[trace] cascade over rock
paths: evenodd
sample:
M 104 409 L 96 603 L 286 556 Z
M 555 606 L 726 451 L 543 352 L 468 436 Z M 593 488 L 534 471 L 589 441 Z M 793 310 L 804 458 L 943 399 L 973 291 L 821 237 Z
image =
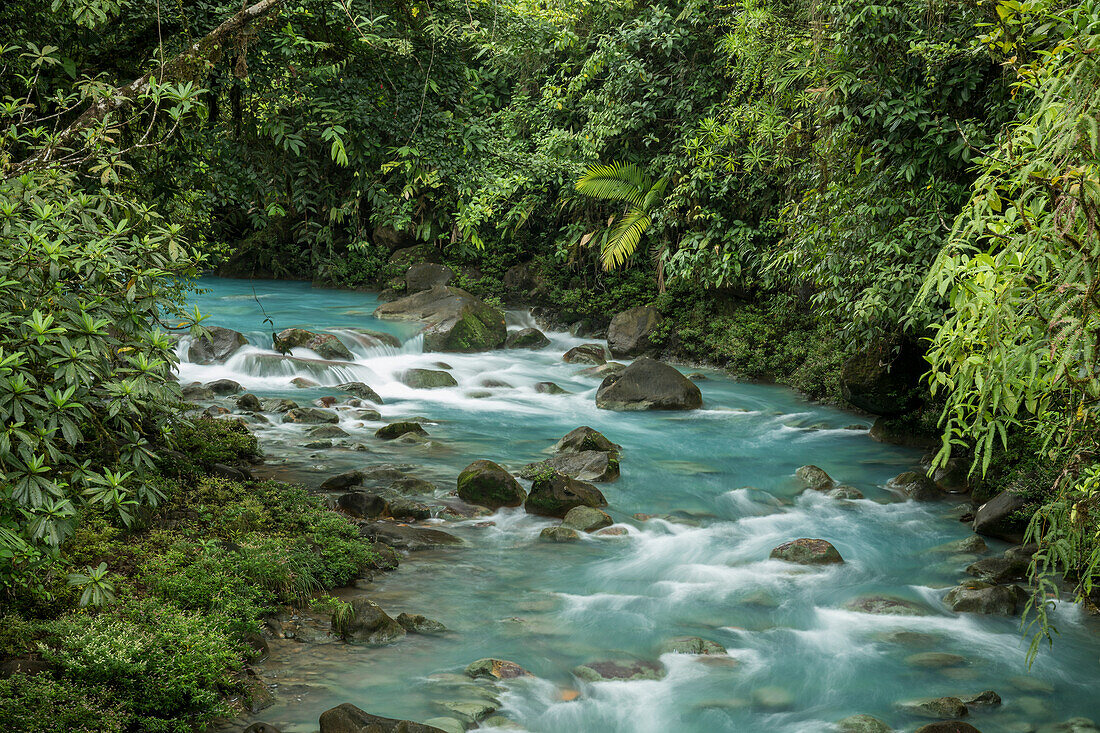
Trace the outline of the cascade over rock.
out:
M 425 350 L 468 353 L 499 348 L 507 337 L 504 314 L 467 292 L 458 288 L 441 285 L 379 306 L 373 314 L 380 319 L 424 321 L 426 325 L 423 330 Z

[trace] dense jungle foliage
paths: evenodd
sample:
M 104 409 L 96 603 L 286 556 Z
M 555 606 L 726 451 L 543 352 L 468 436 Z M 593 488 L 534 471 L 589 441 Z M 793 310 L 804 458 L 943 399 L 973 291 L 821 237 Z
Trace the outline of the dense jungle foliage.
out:
M 740 0 L 736 2 L 605 0 L 262 0 L 252 13 L 216 0 L 161 5 L 150 0 L 21 0 L 0 6 L 0 547 L 0 595 L 12 614 L 2 654 L 12 656 L 21 638 L 40 640 L 62 673 L 56 688 L 0 682 L 0 694 L 49 719 L 89 685 L 84 701 L 133 730 L 171 730 L 210 715 L 234 683 L 227 675 L 240 637 L 275 600 L 342 582 L 352 568 L 289 554 L 284 577 L 264 577 L 245 593 L 256 557 L 297 541 L 263 518 L 256 526 L 214 527 L 212 537 L 244 541 L 240 552 L 156 529 L 173 506 L 246 500 L 202 473 L 164 473 L 163 456 L 197 429 L 179 419 L 170 332 L 197 327 L 198 315 L 179 312 L 189 277 L 210 266 L 235 275 L 307 279 L 347 287 L 396 287 L 410 262 L 441 259 L 460 271 L 459 285 L 483 295 L 543 306 L 564 324 L 598 332 L 615 312 L 642 303 L 661 308 L 668 354 L 792 384 L 815 397 L 837 399 L 840 366 L 852 353 L 927 353 L 923 421 L 944 433 L 938 464 L 961 457 L 995 489 L 1026 484 L 1031 538 L 1040 542 L 1033 613 L 1043 632 L 1051 572 L 1066 571 L 1078 596 L 1089 597 L 1100 568 L 1096 409 L 1100 397 L 1097 85 L 1100 10 L 1095 3 L 1048 0 Z M 201 627 L 205 640 L 170 664 L 195 665 L 183 688 L 112 688 L 134 670 L 134 642 L 90 660 L 84 650 L 131 633 L 151 648 L 178 647 Z M 352 542 L 354 565 L 369 552 L 327 519 L 304 514 L 317 546 Z M 172 581 L 192 573 L 211 585 L 201 596 L 179 594 Z M 145 704 L 153 699 L 171 721 L 150 722 Z M 272 487 L 284 504 L 305 499 Z

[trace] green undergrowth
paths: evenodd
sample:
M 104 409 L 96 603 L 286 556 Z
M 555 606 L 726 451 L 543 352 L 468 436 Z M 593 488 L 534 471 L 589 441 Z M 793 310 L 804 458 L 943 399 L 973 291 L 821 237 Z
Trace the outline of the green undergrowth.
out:
M 239 423 L 203 419 L 178 431 L 179 452 L 166 454 L 156 475 L 148 477 L 167 498 L 129 527 L 118 526 L 96 512 L 84 515 L 74 535 L 61 549 L 61 570 L 41 585 L 46 589 L 36 597 L 7 598 L 0 616 L 0 663 L 33 664 L 36 674 L 17 673 L 0 682 L 0 731 L 173 732 L 200 730 L 216 718 L 233 713 L 227 701 L 246 690 L 241 670 L 251 655 L 246 641 L 260 630 L 263 619 L 288 604 L 301 605 L 323 592 L 349 583 L 378 557 L 349 521 L 324 507 L 302 487 L 270 481 L 234 482 L 207 473 L 213 463 L 238 463 L 257 457 L 256 441 Z M 66 583 L 67 574 L 96 567 L 105 562 L 109 572 L 97 585 L 111 597 L 101 604 L 80 605 L 81 587 Z

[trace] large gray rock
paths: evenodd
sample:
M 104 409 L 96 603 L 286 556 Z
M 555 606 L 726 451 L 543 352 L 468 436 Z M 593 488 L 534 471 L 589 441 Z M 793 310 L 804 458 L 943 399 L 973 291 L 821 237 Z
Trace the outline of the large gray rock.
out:
M 383 404 L 382 398 L 370 387 L 362 382 L 348 382 L 337 385 L 336 389 L 353 395 L 361 399 L 367 400 L 376 404 Z
M 882 721 L 869 715 L 863 714 L 857 714 L 843 719 L 837 722 L 837 728 L 840 733 L 893 733 L 893 729 Z
M 410 721 L 386 718 L 369 714 L 349 703 L 345 703 L 322 713 L 320 717 L 320 733 L 448 733 L 442 729 Z
M 974 516 L 974 530 L 979 534 L 1018 543 L 1022 541 L 1025 529 L 1029 520 L 1022 511 L 1029 503 L 1026 498 L 1012 491 L 1003 491 L 980 507 Z
M 603 495 L 596 487 L 552 470 L 548 470 L 535 478 L 524 505 L 526 512 L 543 516 L 564 518 L 570 509 L 578 506 L 605 507 L 607 502 Z
M 468 353 L 498 348 L 504 343 L 507 335 L 504 314 L 464 290 L 455 287 L 437 286 L 428 290 L 379 306 L 373 314 L 380 319 L 422 321 L 426 323 L 423 330 L 425 350 Z
M 583 481 L 602 482 L 615 481 L 620 475 L 618 454 L 591 450 L 589 451 L 562 453 L 549 459 L 525 466 L 520 473 L 521 477 L 531 479 L 548 469 L 554 470 Z
M 967 716 L 968 710 L 960 698 L 947 696 L 938 698 L 925 698 L 897 703 L 900 710 L 915 716 L 936 719 L 949 719 Z
M 562 358 L 566 363 L 601 365 L 607 362 L 605 348 L 599 344 L 583 344 L 567 351 Z
M 400 421 L 391 423 L 376 430 L 375 436 L 384 440 L 392 440 L 410 433 L 427 437 L 428 433 L 419 423 L 407 421 Z
M 339 417 L 334 413 L 326 409 L 310 407 L 297 407 L 286 412 L 283 417 L 282 422 L 289 423 L 313 424 L 328 423 L 339 423 Z
M 998 584 L 1025 579 L 1030 564 L 1027 558 L 1019 557 L 998 557 L 980 559 L 966 568 L 967 573 L 989 583 Z
M 570 452 L 597 451 L 608 452 L 617 452 L 621 450 L 621 446 L 611 442 L 601 433 L 587 426 L 581 426 L 571 431 L 560 439 L 553 447 L 554 452 Z
M 619 374 L 606 377 L 595 394 L 597 408 L 615 410 L 690 410 L 702 407 L 702 396 L 698 387 L 673 367 L 646 357 L 640 357 Z
M 539 533 L 539 540 L 543 542 L 562 543 L 579 541 L 580 538 L 577 530 L 572 528 L 562 526 L 546 527 Z
M 406 526 L 392 522 L 382 521 L 371 521 L 360 524 L 359 529 L 360 536 L 376 542 L 380 542 L 399 550 L 406 550 L 411 552 L 425 550 L 443 546 L 455 546 L 464 544 L 462 540 L 443 531 L 427 528 Z
M 350 618 L 334 618 L 334 629 L 346 640 L 350 642 L 377 645 L 389 644 L 405 636 L 407 631 L 392 618 L 382 610 L 379 605 L 368 599 L 360 598 L 352 601 Z
M 479 460 L 472 463 L 461 472 L 457 481 L 457 492 L 459 497 L 467 502 L 495 510 L 504 507 L 520 506 L 526 498 L 526 493 L 522 487 L 510 473 L 500 465 L 488 460 Z
M 339 508 L 352 516 L 360 518 L 376 518 L 388 512 L 388 506 L 386 500 L 378 495 L 362 491 L 351 491 L 340 496 L 336 503 Z
M 419 368 L 413 368 L 400 373 L 400 381 L 407 386 L 417 389 L 430 389 L 457 386 L 457 382 L 451 374 L 445 371 Z
M 1012 616 L 1020 613 L 1026 604 L 1028 596 L 1024 590 L 1014 585 L 993 585 L 980 581 L 972 581 L 953 588 L 944 596 L 944 601 L 954 612 Z
M 940 500 L 946 497 L 946 493 L 929 477 L 923 473 L 915 471 L 909 471 L 901 474 L 891 480 L 890 485 L 897 490 L 902 492 L 908 497 L 916 501 L 933 501 Z
M 247 343 L 247 339 L 239 332 L 222 327 L 212 326 L 206 328 L 207 334 L 192 341 L 188 348 L 187 357 L 188 361 L 199 364 L 223 363 L 225 361 Z
M 661 323 L 661 316 L 658 310 L 651 306 L 639 306 L 619 313 L 611 321 L 608 332 L 608 346 L 612 356 L 620 358 L 654 354 L 657 349 L 652 340 Z
M 662 654 L 667 653 L 698 655 L 727 655 L 726 648 L 716 642 L 698 637 L 689 636 L 671 639 L 663 643 L 660 650 Z
M 303 347 L 313 350 L 324 359 L 350 361 L 353 357 L 349 350 L 333 334 L 319 334 L 300 328 L 290 328 L 282 331 L 273 337 L 273 345 L 276 350 L 284 353 L 292 348 Z
M 567 512 L 561 526 L 567 528 L 590 533 L 610 526 L 614 523 L 608 514 L 597 508 L 588 506 L 577 506 Z
M 524 329 L 513 331 L 507 335 L 505 343 L 505 348 L 510 349 L 528 349 L 535 350 L 543 348 L 550 345 L 550 341 L 543 332 L 536 328 L 524 328 Z
M 454 272 L 450 267 L 433 263 L 423 263 L 411 266 L 405 274 L 406 291 L 409 295 L 428 290 L 434 287 L 448 285 L 454 277 Z
M 824 470 L 817 466 L 813 465 L 806 465 L 796 469 L 796 476 L 803 485 L 808 489 L 818 491 L 828 491 L 836 487 L 836 482 Z

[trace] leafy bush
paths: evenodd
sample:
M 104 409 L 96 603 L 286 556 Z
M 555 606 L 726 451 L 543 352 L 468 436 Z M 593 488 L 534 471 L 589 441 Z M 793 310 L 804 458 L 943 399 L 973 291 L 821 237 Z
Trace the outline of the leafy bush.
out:
M 152 467 L 156 443 L 165 437 L 179 393 L 171 372 L 174 361 L 172 341 L 159 325 L 176 310 L 186 278 L 194 274 L 199 260 L 180 243 L 175 226 L 165 224 L 152 209 L 127 202 L 107 192 L 89 194 L 80 189 L 71 175 L 56 170 L 0 180 L 0 482 L 9 488 L 0 499 L 0 589 L 29 584 L 53 548 L 71 534 L 78 514 L 87 505 L 102 507 L 128 523 L 140 506 L 155 505 L 162 497 L 140 477 Z
M 46 675 L 28 676 L 18 674 L 6 679 L 0 679 L 0 730 L 14 732 L 53 733 L 118 733 L 126 730 L 133 718 L 126 708 L 126 702 L 105 685 L 88 685 Z

